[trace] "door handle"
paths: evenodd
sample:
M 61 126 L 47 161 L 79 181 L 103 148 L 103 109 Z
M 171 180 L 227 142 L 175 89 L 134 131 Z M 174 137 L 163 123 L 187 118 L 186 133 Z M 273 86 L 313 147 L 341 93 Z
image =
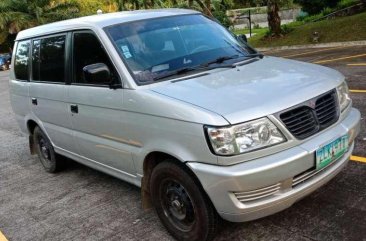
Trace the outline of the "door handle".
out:
M 37 105 L 38 103 L 37 98 L 31 98 L 31 101 L 33 105 Z
M 72 113 L 78 113 L 78 105 L 74 104 L 72 104 L 71 106 L 70 104 L 70 109 Z

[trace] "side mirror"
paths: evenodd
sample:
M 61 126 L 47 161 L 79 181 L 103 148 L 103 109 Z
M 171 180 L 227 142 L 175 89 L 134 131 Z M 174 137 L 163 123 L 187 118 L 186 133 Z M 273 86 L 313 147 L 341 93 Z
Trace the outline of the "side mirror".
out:
M 240 41 L 244 43 L 247 43 L 247 38 L 245 34 L 239 34 L 238 36 L 237 34 L 237 39 Z
M 108 66 L 103 63 L 98 63 L 94 64 L 88 65 L 83 68 L 83 72 L 85 80 L 87 83 L 98 84 L 109 84 L 111 81 L 111 74 L 109 69 Z

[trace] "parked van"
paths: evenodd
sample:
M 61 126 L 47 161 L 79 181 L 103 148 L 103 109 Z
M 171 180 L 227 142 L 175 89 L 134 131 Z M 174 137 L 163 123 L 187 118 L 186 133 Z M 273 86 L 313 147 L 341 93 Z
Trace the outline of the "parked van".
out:
M 161 10 L 123 12 L 91 16 L 44 25 L 20 32 L 16 38 L 10 80 L 11 104 L 20 127 L 29 137 L 31 153 L 36 154 L 47 172 L 58 172 L 64 164 L 63 156 L 71 159 L 141 187 L 144 207 L 154 207 L 161 221 L 173 236 L 180 240 L 208 240 L 214 237 L 220 217 L 233 222 L 249 221 L 273 214 L 289 207 L 330 180 L 345 167 L 353 150 L 355 138 L 359 132 L 360 112 L 353 108 L 344 76 L 334 70 L 316 65 L 262 55 L 215 21 L 195 11 L 188 10 L 167 9 Z

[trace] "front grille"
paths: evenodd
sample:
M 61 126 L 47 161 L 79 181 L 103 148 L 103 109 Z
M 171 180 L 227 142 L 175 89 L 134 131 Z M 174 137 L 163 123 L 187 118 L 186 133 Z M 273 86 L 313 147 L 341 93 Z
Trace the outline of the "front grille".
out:
M 273 185 L 261 188 L 255 190 L 239 192 L 234 192 L 234 194 L 239 201 L 243 203 L 254 201 L 271 196 L 275 194 L 280 191 L 281 185 L 282 184 L 278 183 Z
M 335 91 L 331 91 L 321 96 L 317 97 L 298 106 L 292 109 L 280 114 L 280 118 L 287 128 L 296 138 L 300 139 L 304 139 L 328 127 L 337 121 L 339 114 L 336 93 Z
M 335 95 L 335 92 L 332 92 L 317 99 L 316 101 L 315 110 L 318 122 L 321 127 L 327 127 L 337 121 L 338 117 L 337 99 Z

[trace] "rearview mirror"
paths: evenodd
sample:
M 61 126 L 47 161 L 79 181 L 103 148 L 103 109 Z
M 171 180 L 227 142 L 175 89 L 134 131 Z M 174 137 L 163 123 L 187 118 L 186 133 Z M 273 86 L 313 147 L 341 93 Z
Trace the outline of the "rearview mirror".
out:
M 96 84 L 109 84 L 111 81 L 111 74 L 109 69 L 108 66 L 103 63 L 98 63 L 94 64 L 88 65 L 83 68 L 83 72 L 85 80 L 87 83 Z
M 237 39 L 240 41 L 244 43 L 247 43 L 247 38 L 245 34 L 239 34 L 238 36 L 237 34 Z

